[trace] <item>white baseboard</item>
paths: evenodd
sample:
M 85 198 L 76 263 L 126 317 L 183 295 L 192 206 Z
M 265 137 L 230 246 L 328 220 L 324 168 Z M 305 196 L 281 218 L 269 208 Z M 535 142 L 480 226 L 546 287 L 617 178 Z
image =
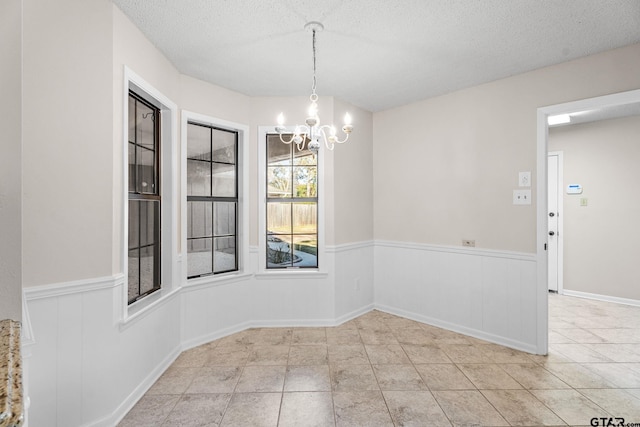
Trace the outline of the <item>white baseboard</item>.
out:
M 366 306 L 346 314 L 335 319 L 322 319 L 310 320 L 306 319 L 290 320 L 269 320 L 244 322 L 237 325 L 194 338 L 182 342 L 181 351 L 185 351 L 199 346 L 251 328 L 276 327 L 329 327 L 338 326 L 346 322 L 374 309 L 374 304 L 370 304 Z
M 537 353 L 536 347 L 528 344 L 470 328 L 465 327 L 426 316 L 411 312 L 383 305 L 376 304 L 375 309 L 391 314 L 399 316 L 437 327 L 462 334 L 507 347 L 533 354 Z
M 583 292 L 579 291 L 569 290 L 565 288 L 562 293 L 562 295 L 582 298 L 614 303 L 629 305 L 633 306 L 640 307 L 640 300 L 631 299 L 612 296 Z
M 171 365 L 181 353 L 180 348 L 176 348 L 157 366 L 153 370 L 109 416 L 85 425 L 87 427 L 109 427 L 117 425 L 135 405 L 138 401 Z
M 213 341 L 245 330 L 254 327 L 251 322 L 244 322 L 237 325 L 227 328 L 222 329 L 211 333 L 199 336 L 195 338 L 183 341 L 181 347 L 182 351 L 185 351 Z
M 365 306 L 343 315 L 336 318 L 334 324 L 331 326 L 338 326 L 348 321 L 358 317 L 362 315 L 375 309 L 375 305 L 376 304 L 372 303 Z

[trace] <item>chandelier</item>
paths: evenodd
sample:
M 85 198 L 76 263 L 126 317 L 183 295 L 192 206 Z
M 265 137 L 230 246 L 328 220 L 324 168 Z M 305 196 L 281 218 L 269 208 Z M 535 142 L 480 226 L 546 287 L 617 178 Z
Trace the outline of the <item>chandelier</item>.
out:
M 336 134 L 336 128 L 332 125 L 321 125 L 318 113 L 318 96 L 316 93 L 316 32 L 324 29 L 323 25 L 319 22 L 313 21 L 307 23 L 304 28 L 312 32 L 313 68 L 313 73 L 312 92 L 309 98 L 311 102 L 308 110 L 308 114 L 304 125 L 296 125 L 293 134 L 287 139 L 283 138 L 283 133 L 288 133 L 284 125 L 284 117 L 281 112 L 277 119 L 278 125 L 274 128 L 279 135 L 281 141 L 286 144 L 295 143 L 299 151 L 305 150 L 305 144 L 308 140 L 308 149 L 316 155 L 319 151 L 322 141 L 328 150 L 333 150 L 336 144 L 341 144 L 346 142 L 353 129 L 351 122 L 351 118 L 348 112 L 345 116 L 342 130 L 346 136 L 341 141 Z

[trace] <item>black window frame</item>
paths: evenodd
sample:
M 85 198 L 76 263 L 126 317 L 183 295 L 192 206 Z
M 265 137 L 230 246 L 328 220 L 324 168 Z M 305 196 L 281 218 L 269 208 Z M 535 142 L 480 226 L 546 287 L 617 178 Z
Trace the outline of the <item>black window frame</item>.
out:
M 133 125 L 133 135 L 128 131 L 128 148 L 133 144 L 134 160 L 133 164 L 129 161 L 127 165 L 129 169 L 128 178 L 128 192 L 129 218 L 131 214 L 131 204 L 135 203 L 142 207 L 142 202 L 151 202 L 155 204 L 153 231 L 153 243 L 142 245 L 142 221 L 143 209 L 138 208 L 137 245 L 132 247 L 130 237 L 132 230 L 132 224 L 129 219 L 127 234 L 128 246 L 127 258 L 131 260 L 130 254 L 132 250 L 138 250 L 137 265 L 137 273 L 138 293 L 133 297 L 127 297 L 128 306 L 161 289 L 161 273 L 162 269 L 161 258 L 161 187 L 160 139 L 161 119 L 161 110 L 133 90 L 129 90 L 128 102 L 132 99 L 134 100 Z M 142 150 L 150 150 L 145 146 L 137 142 L 137 110 L 139 102 L 152 111 L 154 164 L 153 171 L 154 187 L 152 192 L 141 191 L 138 187 L 138 174 L 141 166 L 138 160 L 138 148 Z M 140 251 L 153 247 L 153 287 L 146 291 L 142 292 L 142 282 L 141 278 L 142 270 L 142 258 Z M 127 288 L 128 296 L 131 286 L 131 269 L 130 266 L 127 273 L 129 278 Z M 130 121 L 132 115 L 130 110 L 128 120 Z M 131 183 L 135 184 L 133 189 L 131 189 Z M 131 125 L 129 121 L 128 126 L 131 131 Z
M 189 265 L 188 259 L 189 255 L 189 242 L 200 239 L 211 238 L 212 242 L 211 249 L 211 268 L 210 272 L 193 275 L 189 275 L 187 267 L 187 279 L 194 279 L 239 271 L 239 244 L 238 225 L 240 204 L 239 203 L 239 131 L 222 128 L 214 125 L 195 121 L 187 120 L 187 145 L 189 140 L 189 125 L 198 126 L 209 129 L 209 147 L 210 159 L 204 159 L 192 158 L 186 155 L 187 171 L 189 160 L 203 162 L 209 164 L 210 172 L 210 185 L 211 195 L 207 196 L 201 195 L 190 195 L 187 188 L 187 211 L 190 202 L 204 202 L 212 204 L 211 215 L 211 221 L 212 227 L 210 236 L 186 236 L 187 248 L 187 266 Z M 230 166 L 234 166 L 234 196 L 214 196 L 214 176 L 213 169 L 215 164 Z M 213 133 L 215 131 L 226 132 L 234 135 L 234 159 L 235 163 L 223 162 L 214 160 Z M 215 202 L 229 203 L 233 203 L 235 207 L 234 212 L 234 229 L 232 234 L 227 233 L 225 234 L 216 235 L 215 230 L 215 223 L 216 219 L 215 206 Z M 216 271 L 216 263 L 215 259 L 216 247 L 216 238 L 228 238 L 233 237 L 235 241 L 234 250 L 234 267 L 229 269 Z M 191 217 L 187 216 L 187 231 L 189 228 L 189 221 L 191 221 Z
M 287 270 L 308 269 L 317 270 L 320 266 L 319 239 L 320 239 L 319 220 L 320 211 L 319 194 L 320 188 L 318 155 L 314 155 L 316 162 L 314 166 L 316 169 L 316 190 L 315 197 L 296 197 L 295 193 L 293 173 L 293 169 L 301 165 L 294 165 L 295 153 L 298 149 L 295 143 L 287 144 L 281 142 L 279 133 L 266 133 L 265 142 L 265 175 L 264 179 L 265 197 L 265 220 L 265 268 L 268 270 Z M 294 242 L 295 236 L 308 236 L 313 233 L 294 233 L 294 204 L 312 203 L 315 204 L 316 226 L 315 236 L 316 238 L 316 265 L 312 266 L 294 265 L 294 257 L 291 258 L 291 265 L 270 265 L 269 257 L 270 249 L 270 238 L 278 238 L 278 236 L 290 236 L 289 250 L 292 255 L 296 251 Z M 269 197 L 269 141 L 270 137 L 276 139 L 281 143 L 290 147 L 291 159 L 291 165 L 285 166 L 292 168 L 291 181 L 291 197 Z M 291 203 L 291 233 L 278 233 L 270 232 L 269 227 L 269 203 Z M 283 138 L 287 140 L 291 138 L 293 134 L 283 134 Z M 308 138 L 305 142 L 305 147 L 308 147 Z

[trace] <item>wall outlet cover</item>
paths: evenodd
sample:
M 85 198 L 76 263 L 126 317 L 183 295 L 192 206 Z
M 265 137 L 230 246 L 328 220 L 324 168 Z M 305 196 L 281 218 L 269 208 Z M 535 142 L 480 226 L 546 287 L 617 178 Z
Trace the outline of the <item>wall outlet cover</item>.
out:
M 519 172 L 519 186 L 522 187 L 530 187 L 531 185 L 531 174 L 530 170 L 525 172 Z
M 513 204 L 516 205 L 531 205 L 531 190 L 514 190 L 513 193 Z

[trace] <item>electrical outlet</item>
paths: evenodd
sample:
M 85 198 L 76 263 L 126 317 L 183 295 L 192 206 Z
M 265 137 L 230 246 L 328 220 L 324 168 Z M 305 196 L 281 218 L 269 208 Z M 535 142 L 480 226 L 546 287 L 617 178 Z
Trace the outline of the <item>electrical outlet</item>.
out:
M 513 190 L 513 204 L 516 205 L 531 205 L 531 190 Z
M 475 240 L 462 239 L 462 246 L 471 247 L 475 247 Z

